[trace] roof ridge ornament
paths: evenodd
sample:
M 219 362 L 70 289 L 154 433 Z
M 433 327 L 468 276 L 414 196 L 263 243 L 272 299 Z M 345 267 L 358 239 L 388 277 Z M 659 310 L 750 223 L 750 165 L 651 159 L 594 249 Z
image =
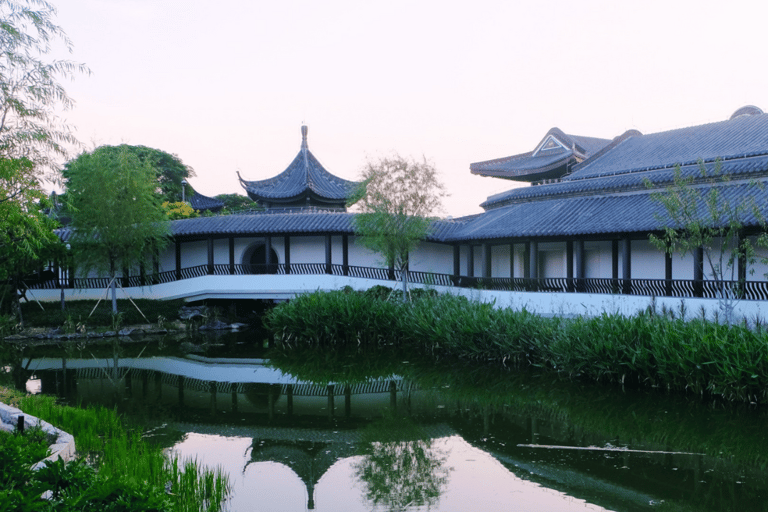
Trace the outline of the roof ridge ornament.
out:
M 308 149 L 307 136 L 308 132 L 308 128 L 306 125 L 302 125 L 301 128 L 302 138 L 302 142 L 301 149 Z

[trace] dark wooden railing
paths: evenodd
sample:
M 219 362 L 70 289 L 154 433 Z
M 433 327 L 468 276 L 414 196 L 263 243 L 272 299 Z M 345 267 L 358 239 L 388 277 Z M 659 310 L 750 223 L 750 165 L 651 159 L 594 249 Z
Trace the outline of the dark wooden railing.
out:
M 425 285 L 451 286 L 501 291 L 584 293 L 688 298 L 697 297 L 711 298 L 728 297 L 750 300 L 768 300 L 768 281 L 704 281 L 686 280 L 587 278 L 582 279 L 554 278 L 527 279 L 523 278 L 488 278 L 461 276 L 415 271 L 408 271 L 408 282 Z M 227 264 L 201 265 L 152 274 L 134 275 L 118 278 L 121 286 L 130 287 L 166 283 L 208 275 L 242 275 L 275 274 L 320 275 L 327 274 L 385 281 L 401 281 L 401 272 L 391 269 L 333 264 L 329 267 L 324 263 L 292 263 L 288 264 Z M 110 281 L 109 277 L 61 279 L 55 277 L 43 279 L 33 277 L 24 281 L 25 286 L 31 289 L 88 288 L 106 288 Z

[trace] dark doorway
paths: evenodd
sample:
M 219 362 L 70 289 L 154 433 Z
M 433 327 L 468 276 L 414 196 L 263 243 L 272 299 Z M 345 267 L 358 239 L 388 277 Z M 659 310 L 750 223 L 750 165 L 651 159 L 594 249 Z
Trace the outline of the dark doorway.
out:
M 265 244 L 258 244 L 250 247 L 244 255 L 243 261 L 246 266 L 247 272 L 251 274 L 274 274 L 278 273 L 278 259 L 276 251 L 270 247 L 271 263 L 267 266 L 266 257 L 266 248 Z

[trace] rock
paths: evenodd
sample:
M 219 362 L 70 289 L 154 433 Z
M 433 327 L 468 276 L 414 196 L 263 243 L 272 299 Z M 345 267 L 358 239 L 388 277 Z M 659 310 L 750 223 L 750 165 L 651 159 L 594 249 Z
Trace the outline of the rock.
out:
M 119 336 L 128 336 L 132 335 L 141 334 L 144 332 L 142 329 L 127 327 L 121 329 L 118 333 Z
M 201 330 L 223 330 L 230 329 L 229 324 L 223 322 L 218 320 L 213 321 L 208 323 L 209 324 L 204 325 L 199 328 Z
M 185 320 L 189 320 L 193 318 L 200 317 L 207 317 L 208 311 L 207 306 L 182 306 L 179 311 L 179 315 L 180 319 Z

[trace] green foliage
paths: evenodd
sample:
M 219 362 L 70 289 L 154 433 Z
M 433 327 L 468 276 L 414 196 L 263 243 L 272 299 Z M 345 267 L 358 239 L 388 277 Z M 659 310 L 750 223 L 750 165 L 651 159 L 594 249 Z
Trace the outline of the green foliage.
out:
M 47 60 L 48 56 L 63 45 L 71 53 L 71 43 L 62 29 L 54 21 L 56 10 L 53 5 L 43 0 L 1 0 L 0 8 L 0 157 L 13 160 L 24 159 L 32 163 L 36 177 L 57 167 L 56 158 L 66 155 L 66 146 L 77 143 L 69 126 L 62 124 L 57 115 L 59 111 L 68 109 L 74 104 L 58 81 L 71 78 L 81 73 L 90 73 L 86 66 L 64 60 Z
M 23 436 L 17 432 L 11 433 L 0 431 L 0 489 L 11 490 L 21 490 L 33 476 L 32 466 L 49 455 L 49 439 L 41 429 L 28 429 Z
M 402 271 L 404 295 L 407 288 L 407 273 L 409 253 L 429 234 L 433 220 L 430 216 L 440 209 L 445 192 L 444 187 L 439 181 L 435 167 L 425 159 L 421 162 L 395 155 L 375 162 L 367 162 L 362 172 L 362 183 L 349 202 L 359 208 L 359 213 L 353 218 L 354 230 L 364 246 L 381 255 L 386 265 Z
M 493 363 L 502 366 L 531 367 L 556 372 L 563 376 L 626 385 L 655 387 L 707 396 L 719 396 L 728 400 L 763 403 L 768 401 L 768 333 L 738 325 L 727 326 L 700 320 L 685 321 L 651 313 L 630 317 L 608 314 L 592 318 L 543 318 L 523 310 L 517 311 L 450 295 L 426 296 L 408 305 L 370 297 L 362 293 L 317 293 L 282 304 L 270 311 L 264 324 L 274 333 L 278 347 L 386 346 L 394 343 L 403 349 L 434 357 Z
M 372 346 L 382 344 L 397 343 L 397 333 L 392 331 L 391 326 L 397 323 L 398 306 L 388 301 L 371 301 L 361 294 L 338 291 L 329 293 L 317 292 L 303 295 L 268 311 L 264 319 L 265 326 L 275 334 L 275 338 L 281 346 L 308 345 L 328 346 L 333 345 Z
M 723 173 L 721 160 L 717 160 L 711 167 L 699 160 L 699 175 L 684 175 L 679 164 L 675 169 L 673 184 L 664 190 L 651 193 L 651 199 L 663 207 L 663 214 L 657 214 L 656 218 L 664 227 L 663 234 L 659 236 L 653 234 L 649 236 L 651 243 L 660 250 L 669 254 L 692 255 L 701 248 L 711 277 L 718 284 L 719 298 L 723 300 L 735 299 L 739 295 L 723 281 L 736 281 L 737 260 L 741 259 L 749 265 L 757 260 L 755 246 L 768 247 L 768 236 L 765 231 L 766 223 L 758 205 L 765 201 L 760 197 L 766 193 L 758 183 L 750 183 L 750 194 L 745 198 L 742 194 L 735 200 L 731 200 L 727 190 L 731 186 L 729 176 Z M 744 236 L 745 227 L 758 227 L 763 229 L 754 242 Z M 726 304 L 727 321 L 730 322 L 732 307 Z M 646 182 L 647 187 L 652 188 L 651 182 Z
M 103 308 L 97 308 L 89 318 L 89 315 L 96 304 L 96 300 L 76 300 L 67 302 L 67 310 L 64 312 L 59 308 L 46 304 L 46 309 L 42 311 L 36 303 L 22 303 L 22 310 L 26 325 L 32 327 L 53 327 L 63 326 L 67 332 L 78 332 L 78 326 L 86 324 L 91 327 L 107 327 L 112 325 L 113 313 Z M 133 302 L 151 319 L 161 316 L 165 319 L 177 319 L 180 307 L 187 304 L 182 300 L 158 301 L 146 299 L 134 299 Z M 117 306 L 120 311 L 122 325 L 130 325 L 145 324 L 146 320 L 127 299 L 120 299 Z
M 84 153 L 68 163 L 63 172 L 66 182 L 68 199 L 72 222 L 73 234 L 71 239 L 72 251 L 81 273 L 93 270 L 114 276 L 117 269 L 130 269 L 142 262 L 147 262 L 153 253 L 167 244 L 170 231 L 167 217 L 160 204 L 156 192 L 156 170 L 148 160 L 143 161 L 132 152 L 124 148 L 117 151 L 108 147 L 101 147 L 90 153 Z
M 19 407 L 27 413 L 45 420 L 74 435 L 78 452 L 94 463 L 96 471 L 95 475 L 81 462 L 55 465 L 43 475 L 44 482 L 59 489 L 60 510 L 147 510 L 189 512 L 198 511 L 214 512 L 220 510 L 229 492 L 227 478 L 218 471 L 210 471 L 193 462 L 182 462 L 178 458 L 166 456 L 161 446 L 150 444 L 140 431 L 127 426 L 114 410 L 101 407 L 82 409 L 57 405 L 53 397 L 33 395 L 20 400 Z M 66 490 L 73 487 L 82 492 L 69 494 Z M 170 484 L 170 491 L 166 494 L 166 484 Z
M 42 211 L 50 206 L 35 174 L 34 162 L 25 158 L 19 159 L 9 159 L 0 157 L 0 282 L 14 276 L 21 276 L 35 268 L 37 260 L 47 252 L 51 254 L 60 243 L 53 231 L 57 224 Z
M 245 211 L 260 210 L 264 209 L 248 197 L 238 194 L 221 194 L 214 197 L 216 199 L 224 203 L 224 211 L 227 213 L 236 213 Z

